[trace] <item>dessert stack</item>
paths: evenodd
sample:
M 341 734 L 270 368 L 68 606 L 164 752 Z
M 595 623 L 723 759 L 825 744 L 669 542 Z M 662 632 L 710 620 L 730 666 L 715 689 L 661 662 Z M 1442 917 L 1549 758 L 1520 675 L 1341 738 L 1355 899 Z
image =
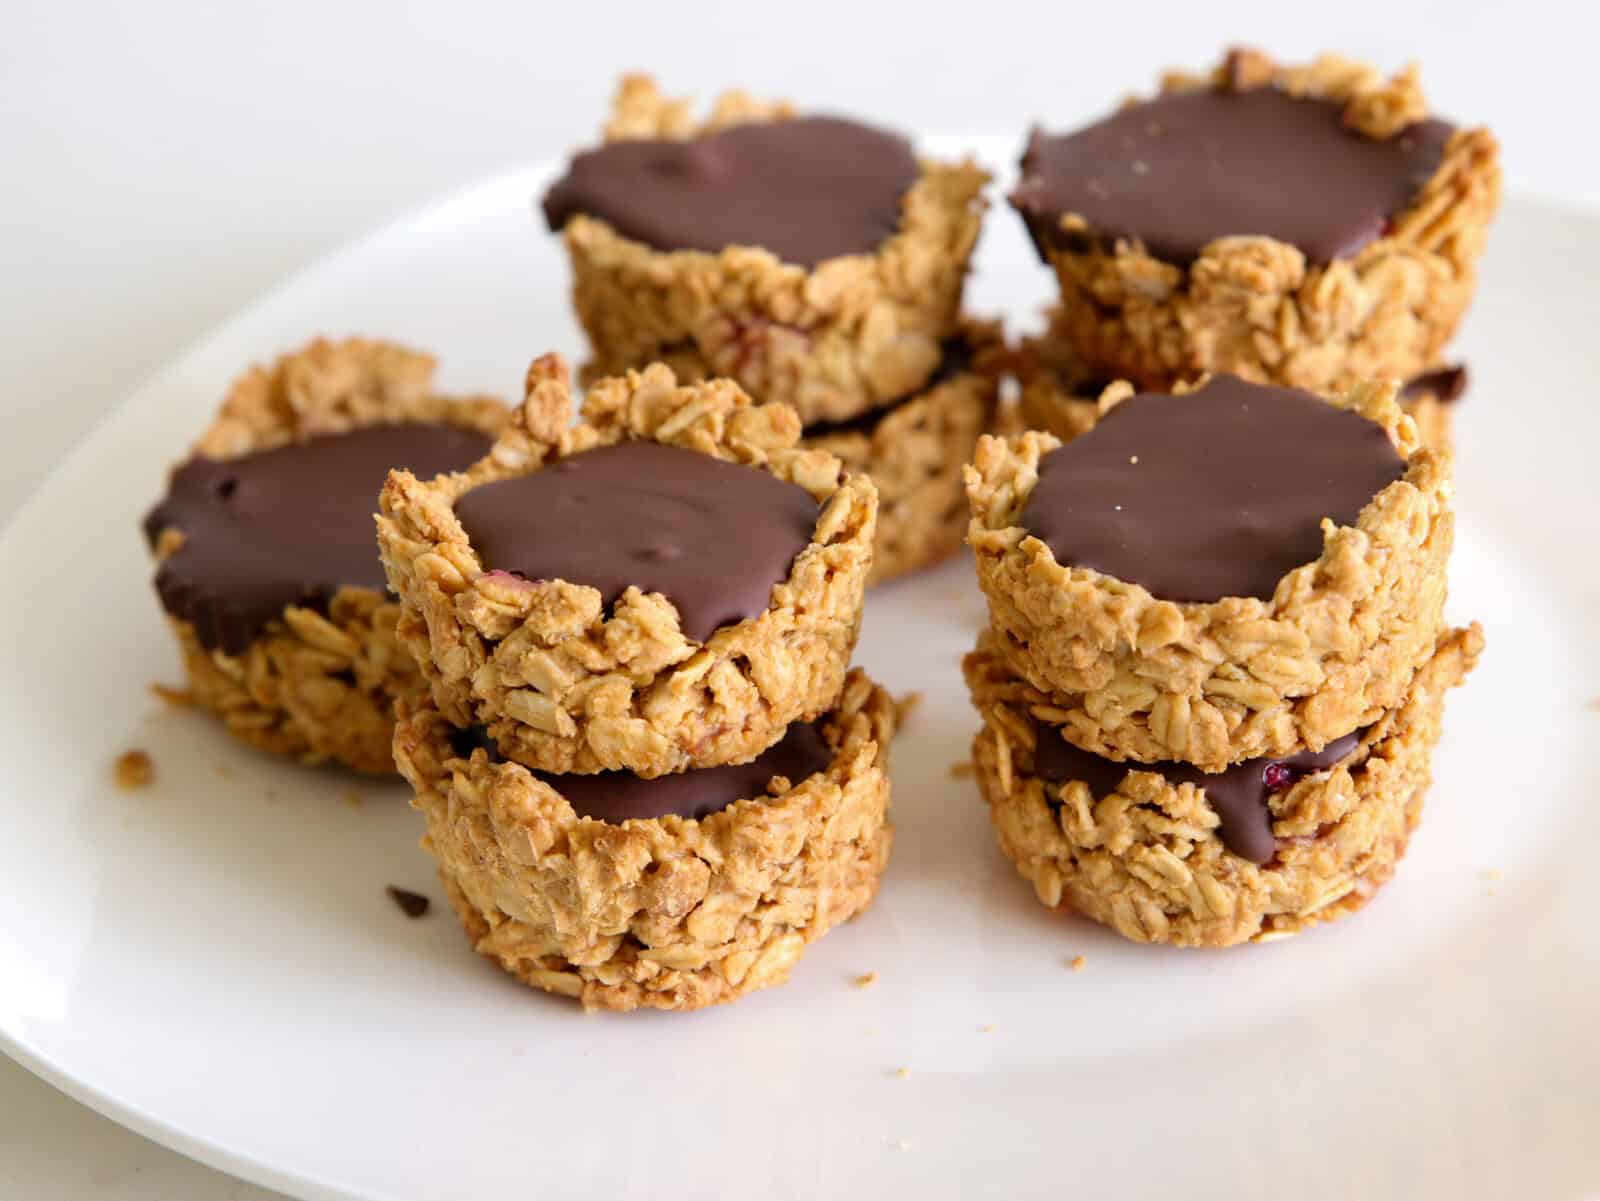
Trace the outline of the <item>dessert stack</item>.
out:
M 857 637 L 878 509 L 874 485 L 824 451 L 799 446 L 800 422 L 788 405 L 757 405 L 731 380 L 682 384 L 664 364 L 596 382 L 574 423 L 565 363 L 552 354 L 529 368 L 525 400 L 487 454 L 464 470 L 426 480 L 393 471 L 382 492 L 378 542 L 389 585 L 400 601 L 396 637 L 413 656 L 429 687 L 399 703 L 395 763 L 414 788 L 445 890 L 477 950 L 526 983 L 601 1008 L 698 1009 L 783 980 L 807 943 L 870 904 L 889 855 L 887 752 L 895 715 L 889 696 L 848 663 Z
M 998 327 L 963 318 L 960 295 L 981 224 L 986 173 L 971 165 L 918 160 L 907 138 L 852 120 L 796 113 L 792 106 L 730 91 L 699 121 L 685 101 L 666 98 L 648 76 L 624 78 L 600 147 L 578 154 L 543 199 L 548 225 L 562 234 L 573 268 L 575 307 L 594 351 L 585 380 L 664 362 L 685 382 L 715 377 L 733 379 L 759 402 L 788 404 L 800 415 L 804 441 L 873 476 L 881 494 L 873 583 L 931 564 L 959 547 L 965 522 L 960 471 L 994 414 L 1001 349 Z
M 1493 137 L 1430 118 L 1412 70 L 1391 78 L 1329 55 L 1302 69 L 1236 50 L 1212 73 L 1168 76 L 1159 95 L 1067 136 L 1031 135 L 1012 202 L 1061 287 L 1047 333 L 1024 347 L 1022 413 L 1033 432 L 981 441 L 967 478 L 970 536 L 991 618 L 963 669 L 984 725 L 975 743 L 976 773 L 1002 848 L 1048 906 L 1067 905 L 1135 940 L 1208 947 L 1279 938 L 1361 907 L 1392 873 L 1420 816 L 1445 693 L 1471 669 L 1484 643 L 1479 628 L 1452 629 L 1442 620 L 1453 520 L 1447 409 L 1465 378 L 1440 359 L 1469 302 L 1500 180 Z
M 1106 405 L 1103 388 L 1116 380 L 1159 391 L 1217 372 L 1329 394 L 1372 379 L 1405 382 L 1401 400 L 1429 446 L 1448 447 L 1451 406 L 1465 389 L 1465 371 L 1446 363 L 1447 348 L 1476 288 L 1477 266 L 1500 192 L 1498 146 L 1489 130 L 1459 128 L 1430 114 L 1414 66 L 1388 79 L 1365 65 L 1329 54 L 1305 66 L 1282 66 L 1256 50 L 1233 50 L 1213 71 L 1167 74 L 1156 98 L 1128 103 L 1108 118 L 1068 134 L 1031 133 L 1011 201 L 1061 289 L 1045 335 L 1027 345 L 1023 373 L 1028 419 L 1062 438 L 1074 436 Z

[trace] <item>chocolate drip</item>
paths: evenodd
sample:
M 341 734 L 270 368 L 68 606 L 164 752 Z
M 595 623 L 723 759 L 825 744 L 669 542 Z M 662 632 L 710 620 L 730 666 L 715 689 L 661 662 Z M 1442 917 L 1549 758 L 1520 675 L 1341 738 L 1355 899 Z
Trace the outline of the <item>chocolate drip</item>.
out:
M 303 606 L 325 613 L 340 587 L 386 588 L 373 525 L 378 495 L 391 468 L 406 468 L 423 478 L 466 467 L 486 453 L 491 439 L 478 431 L 443 423 L 401 423 L 368 427 L 226 460 L 195 457 L 173 471 L 166 497 L 145 517 L 144 532 L 153 547 L 163 529 L 180 530 L 185 542 L 157 569 L 156 588 L 166 612 L 193 625 L 202 647 L 241 654 L 288 605 Z
M 1267 797 L 1292 785 L 1298 778 L 1333 767 L 1355 750 L 1365 731 L 1358 731 L 1329 743 L 1319 752 L 1304 751 L 1282 758 L 1265 757 L 1244 761 L 1217 773 L 1205 773 L 1190 765 L 1172 762 L 1116 762 L 1077 748 L 1048 727 L 1037 727 L 1038 743 L 1034 758 L 1035 774 L 1049 782 L 1083 781 L 1097 800 L 1116 792 L 1131 771 L 1156 772 L 1175 787 L 1187 783 L 1202 788 L 1219 821 L 1218 835 L 1229 851 L 1258 865 L 1269 862 L 1277 851 Z
M 1137 238 L 1158 259 L 1190 264 L 1210 241 L 1229 236 L 1266 236 L 1299 248 L 1316 264 L 1347 258 L 1385 234 L 1391 219 L 1408 207 L 1440 165 L 1454 127 L 1430 118 L 1381 141 L 1346 126 L 1341 104 L 1262 88 L 1244 91 L 1202 90 L 1176 92 L 1130 106 L 1075 133 L 1051 136 L 1034 129 L 1022 161 L 1023 179 L 1010 198 L 1041 250 L 1053 245 L 1082 250 L 1086 244 Z M 1061 230 L 1059 221 L 1068 213 L 1082 217 L 1088 229 L 1076 234 Z
M 840 118 L 810 117 L 743 124 L 688 140 L 624 139 L 575 156 L 566 174 L 546 193 L 542 209 L 552 232 L 579 214 L 603 220 L 624 236 L 663 251 L 694 250 L 715 253 L 734 245 L 767 249 L 784 261 L 809 268 L 841 255 L 871 254 L 901 226 L 901 200 L 918 178 L 919 166 L 906 139 L 896 134 Z

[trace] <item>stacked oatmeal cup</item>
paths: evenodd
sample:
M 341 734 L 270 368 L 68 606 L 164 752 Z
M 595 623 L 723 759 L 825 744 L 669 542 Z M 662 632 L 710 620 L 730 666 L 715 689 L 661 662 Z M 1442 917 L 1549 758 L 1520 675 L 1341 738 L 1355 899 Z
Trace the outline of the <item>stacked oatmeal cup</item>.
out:
M 562 235 L 573 268 L 575 308 L 593 349 L 585 381 L 662 362 L 682 381 L 730 378 L 760 402 L 789 404 L 802 421 L 802 445 L 824 449 L 876 481 L 881 502 L 872 584 L 932 564 L 959 548 L 965 523 L 961 470 L 994 415 L 1002 347 L 998 326 L 963 317 L 960 297 L 980 228 L 988 175 L 972 164 L 919 160 L 904 136 L 852 120 L 799 114 L 786 102 L 760 102 L 739 91 L 722 96 L 702 121 L 685 101 L 666 98 L 648 76 L 623 80 L 601 147 L 578 154 L 543 200 L 547 224 Z
M 1414 66 L 1387 80 L 1371 67 L 1329 54 L 1304 67 L 1281 66 L 1257 51 L 1235 50 L 1207 74 L 1168 73 L 1154 99 L 1129 102 L 1109 118 L 1066 135 L 1031 132 L 1011 201 L 1061 289 L 1046 335 L 1025 344 L 1022 370 L 1024 407 L 1031 424 L 1067 439 L 1083 431 L 1108 404 L 1105 385 L 1121 380 L 1156 391 L 1215 372 L 1329 394 L 1376 378 L 1402 382 L 1401 402 L 1428 445 L 1448 448 L 1451 409 L 1466 388 L 1466 370 L 1447 363 L 1447 347 L 1476 289 L 1477 267 L 1501 188 L 1497 142 L 1487 129 L 1460 129 L 1430 114 Z
M 1022 410 L 1031 432 L 982 440 L 967 476 L 971 542 L 990 617 L 963 669 L 983 726 L 973 753 L 1001 847 L 1047 906 L 1067 905 L 1135 940 L 1208 947 L 1279 938 L 1359 908 L 1392 873 L 1420 816 L 1445 693 L 1471 669 L 1484 643 L 1478 626 L 1453 630 L 1442 619 L 1454 519 L 1447 413 L 1463 379 L 1440 358 L 1469 302 L 1500 180 L 1493 137 L 1430 118 L 1412 70 L 1390 79 L 1330 55 L 1305 68 L 1285 68 L 1254 52 L 1235 51 L 1210 74 L 1169 76 L 1160 95 L 1067 136 L 1031 135 L 1012 202 L 1061 287 L 1047 333 L 1024 348 Z
M 427 479 L 394 471 L 381 494 L 377 541 L 400 612 L 395 631 L 428 685 L 399 702 L 394 761 L 414 789 L 445 890 L 476 949 L 524 982 L 597 1008 L 699 1009 L 784 980 L 807 943 L 870 905 L 890 852 L 888 754 L 895 713 L 889 696 L 849 663 L 858 631 L 878 509 L 874 485 L 825 451 L 800 445 L 800 421 L 788 405 L 757 405 L 731 380 L 683 384 L 663 365 L 594 383 L 575 423 L 565 364 L 549 355 L 530 367 L 525 400 L 488 453 L 464 470 Z

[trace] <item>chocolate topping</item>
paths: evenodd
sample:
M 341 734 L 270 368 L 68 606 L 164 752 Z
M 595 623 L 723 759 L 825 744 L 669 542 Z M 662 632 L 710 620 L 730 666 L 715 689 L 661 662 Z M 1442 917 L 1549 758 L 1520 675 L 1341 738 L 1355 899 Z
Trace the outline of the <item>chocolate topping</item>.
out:
M 715 253 L 733 245 L 766 248 L 784 261 L 810 268 L 837 256 L 872 253 L 900 226 L 902 198 L 917 179 L 919 168 L 908 141 L 899 135 L 841 118 L 810 117 L 742 124 L 689 140 L 623 140 L 575 156 L 567 172 L 546 194 L 542 209 L 552 232 L 580 214 L 603 220 L 624 236 L 664 251 L 693 250 Z
M 1187 395 L 1137 394 L 1115 407 L 1094 429 L 1041 457 L 1037 483 L 1018 522 L 1048 545 L 1057 560 L 1142 585 L 1156 597 L 1182 602 L 1208 602 L 1231 596 L 1270 599 L 1284 574 L 1319 557 L 1323 549 L 1322 518 L 1349 526 L 1379 491 L 1402 476 L 1406 466 L 1382 427 L 1349 410 L 1336 408 L 1311 393 L 1217 376 Z
M 1083 249 L 1086 235 L 1060 230 L 1060 218 L 1073 213 L 1085 219 L 1089 240 L 1138 239 L 1159 259 L 1187 265 L 1211 240 L 1234 235 L 1268 236 L 1299 248 L 1316 264 L 1346 258 L 1383 235 L 1391 218 L 1406 208 L 1439 166 L 1453 126 L 1431 118 L 1381 141 L 1347 127 L 1339 102 L 1291 96 L 1272 87 L 1244 91 L 1206 90 L 1173 92 L 1129 107 L 1075 133 L 1050 137 L 1035 128 L 1022 161 L 1023 179 L 1009 199 L 1027 223 L 1036 245 Z
M 796 556 L 811 542 L 819 506 L 805 490 L 756 468 L 728 462 L 690 450 L 651 442 L 625 442 L 576 454 L 524 476 L 487 484 L 464 493 L 454 508 L 485 569 L 511 572 L 531 581 L 557 579 L 597 588 L 609 608 L 630 585 L 666 596 L 678 609 L 685 636 L 703 642 L 721 626 L 759 615 L 767 608 L 773 586 L 786 578 Z
M 1437 369 L 1414 378 L 1405 384 L 1400 397 L 1405 400 L 1414 400 L 1430 394 L 1438 402 L 1447 404 L 1456 402 L 1464 395 L 1469 381 L 1466 365 L 1457 365 Z
M 408 468 L 423 478 L 465 467 L 486 453 L 491 439 L 478 431 L 443 423 L 404 423 L 367 427 L 228 460 L 194 457 L 173 470 L 167 495 L 146 517 L 143 530 L 153 547 L 164 528 L 182 532 L 185 543 L 159 567 L 154 584 L 169 614 L 193 625 L 202 647 L 241 654 L 286 606 L 295 605 L 326 612 L 336 591 L 346 586 L 385 590 L 374 525 L 378 496 L 390 468 Z
M 1257 758 L 1236 764 L 1219 773 L 1207 773 L 1187 764 L 1172 762 L 1145 763 L 1112 761 L 1077 748 L 1049 728 L 1039 727 L 1034 772 L 1041 778 L 1055 784 L 1077 779 L 1085 783 L 1097 800 L 1115 792 L 1130 771 L 1158 772 L 1175 787 L 1187 783 L 1201 787 L 1219 820 L 1218 835 L 1229 851 L 1258 865 L 1272 860 L 1276 849 L 1267 797 L 1286 788 L 1302 777 L 1334 766 L 1357 748 L 1364 731 L 1358 731 L 1329 743 L 1319 752 L 1304 751 L 1284 758 Z
M 781 775 L 793 787 L 829 766 L 834 755 L 814 723 L 792 723 L 781 740 L 749 763 L 697 769 L 650 779 L 619 771 L 582 775 L 533 774 L 565 798 L 579 816 L 613 823 L 673 815 L 701 819 L 740 800 L 767 797 L 769 782 Z M 481 726 L 452 733 L 452 747 L 464 759 L 477 747 L 485 748 L 492 761 L 502 761 L 494 741 Z

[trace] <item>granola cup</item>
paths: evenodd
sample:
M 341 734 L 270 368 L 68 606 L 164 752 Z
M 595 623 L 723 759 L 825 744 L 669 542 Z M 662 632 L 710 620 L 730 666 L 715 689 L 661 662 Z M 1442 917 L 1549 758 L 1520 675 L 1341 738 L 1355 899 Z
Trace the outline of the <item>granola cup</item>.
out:
M 1048 908 L 1069 907 L 1135 941 L 1209 948 L 1279 939 L 1359 910 L 1392 875 L 1421 816 L 1446 693 L 1470 672 L 1484 644 L 1477 625 L 1446 632 L 1415 676 L 1403 701 L 1364 732 L 1357 747 L 1333 768 L 1306 776 L 1269 799 L 1277 855 L 1261 866 L 1230 853 L 1217 836 L 1218 818 L 1201 789 L 1187 783 L 1177 785 L 1133 762 L 1116 791 L 1097 799 L 1083 781 L 1049 782 L 1033 774 L 1038 714 L 1049 710 L 1048 699 L 1013 676 L 1004 660 L 980 646 L 963 664 L 984 725 L 974 744 L 975 772 L 1002 850 Z
M 469 470 L 423 482 L 403 471 L 391 473 L 382 495 L 377 537 L 389 581 L 402 606 L 397 633 L 419 663 L 440 709 L 456 726 L 485 725 L 506 756 L 547 773 L 627 770 L 644 777 L 749 760 L 774 743 L 792 722 L 812 720 L 835 706 L 857 635 L 876 522 L 877 500 L 873 484 L 823 451 L 801 448 L 799 421 L 786 405 L 756 405 L 730 380 L 682 386 L 662 364 L 598 383 L 583 399 L 581 423 L 573 426 L 566 367 L 558 355 L 545 355 L 530 367 L 526 400 L 489 454 Z M 527 475 L 569 455 L 627 440 L 655 441 L 750 466 L 805 489 L 820 506 L 812 536 L 760 615 L 721 627 L 700 643 L 682 633 L 679 611 L 665 596 L 630 587 L 607 612 L 598 589 L 558 579 L 534 581 L 484 568 L 453 508 L 475 486 Z
M 1298 248 L 1268 237 L 1240 235 L 1213 240 L 1188 266 L 1154 257 L 1135 241 L 1047 249 L 1047 257 L 1058 278 L 1064 315 L 1059 330 L 1090 374 L 1107 379 L 1127 378 L 1143 389 L 1165 389 L 1204 372 L 1228 372 L 1251 380 L 1321 391 L 1341 390 L 1367 378 L 1412 378 L 1439 359 L 1474 295 L 1478 263 L 1500 195 L 1498 143 L 1482 128 L 1456 130 L 1438 169 L 1383 235 L 1346 259 L 1314 264 Z M 1372 68 L 1328 53 L 1305 67 L 1282 66 L 1256 51 L 1236 52 L 1207 74 L 1168 73 L 1162 91 L 1272 86 L 1288 93 L 1343 103 L 1346 124 L 1368 137 L 1386 139 L 1429 114 L 1414 66 L 1387 80 Z M 1061 229 L 1088 234 L 1081 220 L 1067 215 Z
M 719 252 L 661 251 L 620 235 L 604 220 L 580 215 L 568 221 L 562 233 L 574 273 L 573 298 L 601 375 L 613 375 L 657 361 L 699 365 L 704 375 L 732 378 L 762 401 L 789 403 L 806 423 L 846 420 L 921 389 L 938 367 L 941 342 L 956 332 L 965 277 L 979 233 L 988 174 L 969 162 L 950 164 L 923 161 L 920 177 L 903 199 L 901 227 L 871 254 L 839 256 L 808 270 L 756 247 L 730 247 Z M 666 99 L 648 76 L 630 76 L 621 81 L 606 141 L 640 138 L 685 139 L 740 123 L 786 120 L 795 114 L 787 103 L 755 101 L 740 91 L 723 95 L 705 122 L 695 122 L 685 102 Z
M 801 444 L 835 455 L 848 469 L 870 475 L 879 493 L 878 527 L 869 587 L 936 564 L 961 548 L 966 522 L 962 467 L 972 458 L 979 437 L 993 427 L 999 379 L 975 362 L 974 369 L 963 370 L 881 413 L 849 426 L 804 433 Z
M 1017 412 L 1023 427 L 1048 432 L 1065 443 L 1086 432 L 1117 404 L 1136 392 L 1132 384 L 1126 380 L 1106 381 L 1094 378 L 1085 370 L 1059 329 L 1064 319 L 1058 306 L 1051 310 L 1049 330 L 1041 336 L 1024 339 L 1014 367 L 1019 386 Z M 1452 449 L 1452 416 L 1455 398 L 1420 382 L 1403 387 L 1397 399 L 1402 410 L 1414 420 L 1421 444 L 1440 452 Z
M 369 775 L 391 775 L 394 699 L 422 686 L 421 675 L 396 635 L 399 607 L 379 590 L 347 586 L 333 596 L 327 612 L 291 604 L 239 655 L 203 646 L 192 623 L 168 617 L 182 654 L 190 702 L 220 717 L 231 735 L 260 750 L 314 764 L 332 761 Z M 215 419 L 193 446 L 193 454 L 224 461 L 321 436 L 401 421 L 438 421 L 497 435 L 510 417 L 507 405 L 487 397 L 446 398 L 433 392 L 434 357 L 383 342 L 355 339 L 338 342 L 319 339 L 265 367 L 254 367 L 235 383 Z M 182 545 L 183 533 L 168 527 L 155 540 L 156 559 L 162 562 Z
M 1454 522 L 1449 457 L 1420 446 L 1415 423 L 1398 408 L 1395 385 L 1359 385 L 1331 404 L 1353 410 L 1384 427 L 1406 466 L 1404 475 L 1371 498 L 1352 527 L 1324 521 L 1322 555 L 1282 576 L 1271 600 L 1234 596 L 1207 603 L 1175 602 L 1089 568 L 1062 566 L 1046 544 L 1016 523 L 1035 485 L 1040 457 L 1062 443 L 1052 435 L 1032 431 L 1007 439 L 984 437 L 965 479 L 972 516 L 968 535 L 1000 650 L 1014 671 L 1053 698 L 1050 721 L 1065 728 L 1069 742 L 1111 759 L 1180 760 L 1214 772 L 1240 760 L 1322 747 L 1402 702 L 1414 673 L 1432 652 L 1440 632 Z
M 674 816 L 613 823 L 578 817 L 558 789 L 511 761 L 494 762 L 482 748 L 463 759 L 452 747 L 450 722 L 424 697 L 402 705 L 395 736 L 394 759 L 417 792 L 413 803 L 428 819 L 424 847 L 438 859 L 441 880 L 475 950 L 529 986 L 579 1000 L 586 1009 L 698 1009 L 785 981 L 808 943 L 869 907 L 890 854 L 888 751 L 894 728 L 894 705 L 860 670 L 852 672 L 821 733 L 834 754 L 827 770 L 800 781 L 775 780 L 771 795 L 741 801 L 697 821 Z

